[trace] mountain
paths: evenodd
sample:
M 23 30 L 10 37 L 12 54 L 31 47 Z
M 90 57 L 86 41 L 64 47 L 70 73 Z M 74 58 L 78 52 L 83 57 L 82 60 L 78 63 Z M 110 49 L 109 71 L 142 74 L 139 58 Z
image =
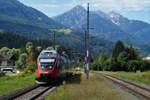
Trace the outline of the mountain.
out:
M 7 32 L 12 32 L 20 35 L 27 36 L 32 35 L 30 34 L 28 33 L 32 33 L 33 35 L 32 34 L 33 39 L 35 36 L 33 36 L 34 35 L 38 35 L 36 37 L 41 37 L 41 35 L 44 39 L 44 34 L 46 35 L 45 37 L 47 37 L 46 33 L 50 32 L 49 29 L 52 28 L 62 27 L 62 25 L 56 22 L 39 11 L 30 7 L 26 6 L 18 1 L 16 0 L 0 0 L 0 29 L 1 29 Z
M 7 20 L 14 22 L 14 21 L 18 23 L 25 24 L 27 24 L 40 27 L 45 28 L 49 28 L 51 26 L 56 27 L 57 25 L 57 27 L 61 24 L 57 23 L 50 18 L 45 15 L 39 11 L 35 9 L 34 9 L 31 7 L 26 6 L 18 1 L 16 0 L 1 0 L 0 3 L 0 11 L 1 21 L 2 19 L 7 21 L 9 21 Z
M 100 11 L 91 11 L 90 14 L 90 27 L 95 28 L 90 32 L 92 36 L 99 36 L 104 38 L 107 40 L 114 42 L 118 40 L 122 40 L 126 41 L 130 40 L 134 40 L 143 35 L 144 38 L 145 36 L 143 32 L 147 31 L 146 32 L 145 35 L 148 31 L 150 26 L 150 24 L 147 23 L 142 21 L 134 20 L 130 20 L 127 18 L 115 12 L 111 12 L 108 14 L 105 13 L 99 10 Z M 63 25 L 78 31 L 83 32 L 83 31 L 86 26 L 86 17 L 87 13 L 86 9 L 79 5 L 75 7 L 68 11 L 63 14 L 57 16 L 53 18 L 55 21 L 59 22 Z M 140 40 L 143 41 L 143 40 L 144 39 Z
M 6 44 L 8 44 L 5 46 L 9 46 L 9 48 L 11 44 L 12 46 L 16 47 L 18 46 L 13 46 L 16 45 L 14 44 L 19 45 L 15 43 L 12 45 L 11 41 L 14 39 L 15 39 L 16 35 L 21 39 L 17 41 L 22 41 L 20 40 L 26 41 L 50 41 L 50 42 L 44 44 L 49 44 L 50 46 L 53 40 L 53 33 L 51 29 L 54 28 L 58 28 L 55 30 L 56 36 L 56 40 L 57 44 L 63 45 L 66 47 L 81 49 L 81 48 L 83 45 L 81 35 L 79 37 L 79 34 L 74 32 L 74 31 L 68 29 L 59 23 L 58 23 L 41 12 L 31 7 L 29 7 L 23 4 L 17 0 L 0 0 L 0 32 L 5 33 L 10 33 L 8 34 L 2 34 L 1 37 L 2 43 Z M 10 39 L 9 34 L 12 34 L 10 35 L 12 39 Z M 3 46 L 5 45 L 1 44 L 1 46 Z
M 61 15 L 57 16 L 53 18 L 54 20 L 61 23 L 61 24 L 73 29 L 78 30 L 83 30 L 81 29 L 85 26 L 82 26 L 86 23 L 84 23 L 86 19 L 85 14 L 86 16 L 86 10 L 81 6 L 77 6 L 67 12 Z
M 28 41 L 31 41 L 37 44 L 38 45 L 42 45 L 42 46 L 46 45 L 47 46 L 48 44 L 51 45 L 53 41 L 53 33 L 51 29 L 54 28 L 58 28 L 56 29 L 55 29 L 56 39 L 56 43 L 61 45 L 65 47 L 71 48 L 77 50 L 84 51 L 83 46 L 84 48 L 84 34 L 81 34 L 81 32 L 76 32 L 70 29 L 58 22 L 57 22 L 45 15 L 41 12 L 31 7 L 29 7 L 16 0 L 0 0 L 0 47 L 5 46 L 11 47 L 11 48 L 15 47 L 19 47 L 23 45 Z M 97 48 L 95 48 L 98 52 L 100 47 L 101 50 L 103 50 L 111 46 L 108 46 L 109 43 L 107 44 L 102 42 L 103 40 L 101 42 L 101 44 L 94 44 L 95 42 L 100 43 L 96 41 L 93 42 L 93 45 Z M 98 38 L 94 38 L 94 39 L 99 41 L 99 39 Z M 45 45 L 40 43 L 44 43 L 45 41 Z M 15 42 L 12 41 L 16 40 L 15 41 Z M 79 18 L 78 21 L 80 18 L 79 16 Z M 92 47 L 91 50 L 93 49 Z M 109 50 L 108 48 L 107 51 Z
M 133 38 L 132 37 L 131 42 L 135 42 L 137 44 L 141 44 L 139 45 L 143 44 L 147 44 L 150 43 L 150 24 L 147 23 L 142 21 L 134 20 L 130 20 L 127 18 L 126 18 L 119 14 L 115 12 L 111 12 L 110 14 L 109 12 L 109 18 L 110 20 L 124 31 L 127 33 L 131 34 Z
M 15 34 L 27 39 L 28 40 L 36 40 L 34 41 L 46 40 L 53 41 L 53 34 L 52 29 L 56 28 L 58 29 L 55 29 L 56 36 L 56 40 L 57 44 L 59 44 L 84 51 L 83 46 L 84 48 L 84 36 L 83 32 L 86 27 L 86 9 L 81 6 L 77 6 L 66 12 L 65 13 L 60 15 L 53 18 L 50 18 L 41 12 L 31 7 L 29 7 L 16 0 L 0 0 L 0 32 L 5 33 L 7 32 L 12 34 L 12 36 Z M 109 52 L 114 42 L 121 40 L 125 41 L 128 43 L 133 43 L 141 47 L 141 44 L 144 43 L 144 45 L 148 45 L 150 37 L 146 35 L 149 35 L 149 24 L 146 23 L 141 21 L 130 20 L 116 13 L 113 13 L 107 14 L 103 12 L 99 11 L 90 11 L 90 27 L 95 28 L 92 30 L 90 30 L 90 47 L 94 52 L 100 50 Z M 5 39 L 5 40 L 2 39 L 4 42 L 9 39 L 6 34 Z M 144 37 L 146 37 L 146 40 L 144 40 Z M 1 34 L 1 38 L 3 38 L 2 36 Z M 149 48 L 149 46 L 146 47 Z
M 90 27 L 95 28 L 90 32 L 92 36 L 98 36 L 103 37 L 107 40 L 112 41 L 116 41 L 120 39 L 123 39 L 127 37 L 127 34 L 123 31 L 116 25 L 109 20 L 107 20 L 104 16 L 106 15 L 103 13 L 93 11 L 91 12 L 90 13 Z M 73 8 L 67 12 L 64 12 L 66 13 L 60 15 L 53 18 L 55 21 L 59 22 L 65 26 L 66 26 L 73 29 L 78 31 L 83 32 L 83 31 L 86 26 L 86 17 L 87 13 L 85 9 L 81 6 L 77 6 Z M 99 15 L 101 14 L 101 16 Z
M 22 36 L 10 33 L 0 32 L 0 48 L 4 47 L 13 48 L 25 48 L 23 47 L 27 44 L 26 43 L 30 41 L 31 42 L 36 46 L 42 46 L 44 48 L 48 47 L 51 43 L 52 45 L 52 41 L 46 40 L 33 40 L 23 37 Z
M 145 44 L 149 45 L 150 43 L 150 27 L 146 27 L 148 28 L 145 28 L 136 32 L 134 32 L 136 33 L 132 35 L 135 37 L 136 37 L 136 41 L 140 41 L 141 42 L 137 44 L 143 45 L 141 44 Z
M 142 21 L 136 20 L 131 20 L 115 12 L 105 13 L 99 10 L 100 11 L 90 11 L 90 27 L 95 29 L 90 30 L 91 36 L 99 37 L 100 38 L 104 41 L 105 40 L 113 43 L 119 40 L 121 40 L 127 43 L 128 44 L 132 44 L 140 48 L 144 51 L 147 49 L 143 48 L 143 44 L 148 49 L 146 50 L 150 50 L 149 46 L 147 46 L 150 42 L 150 24 L 147 23 Z M 86 9 L 79 5 L 60 15 L 54 17 L 53 19 L 58 22 L 59 22 L 63 25 L 73 29 L 77 31 L 83 32 L 86 27 L 86 19 L 87 13 Z
M 134 33 L 139 31 L 143 31 L 142 30 L 147 28 L 150 27 L 150 24 L 147 23 L 142 21 L 134 20 L 130 20 L 127 18 L 126 18 L 119 14 L 115 12 L 111 12 L 109 13 L 110 19 L 110 20 L 124 31 L 128 33 Z
M 110 20 L 124 31 L 129 34 L 130 34 L 130 36 L 126 42 L 128 42 L 130 44 L 134 44 L 136 46 L 142 51 L 149 54 L 150 53 L 150 49 L 149 45 L 150 41 L 150 24 L 142 21 L 136 20 L 131 20 L 115 12 L 111 12 L 107 15 L 110 16 L 106 18 L 109 20 Z

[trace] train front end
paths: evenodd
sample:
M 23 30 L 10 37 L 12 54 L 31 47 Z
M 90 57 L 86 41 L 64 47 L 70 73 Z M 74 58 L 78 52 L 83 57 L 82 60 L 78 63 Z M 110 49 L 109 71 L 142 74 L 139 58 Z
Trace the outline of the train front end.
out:
M 55 80 L 59 77 L 60 73 L 59 70 L 59 66 L 58 68 L 60 58 L 58 53 L 54 50 L 45 50 L 41 52 L 37 60 L 37 64 L 36 75 L 36 83 L 41 84 L 46 84 L 51 82 Z

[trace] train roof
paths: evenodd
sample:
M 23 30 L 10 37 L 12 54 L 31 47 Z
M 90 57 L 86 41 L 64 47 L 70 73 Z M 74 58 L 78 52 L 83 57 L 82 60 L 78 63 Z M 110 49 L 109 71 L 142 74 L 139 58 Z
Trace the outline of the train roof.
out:
M 39 57 L 40 59 L 44 58 L 42 59 L 55 58 L 57 55 L 57 51 L 55 50 L 44 50 L 40 53 Z
M 53 53 L 57 53 L 57 51 L 55 50 L 42 50 L 41 54 L 42 53 L 48 52 Z

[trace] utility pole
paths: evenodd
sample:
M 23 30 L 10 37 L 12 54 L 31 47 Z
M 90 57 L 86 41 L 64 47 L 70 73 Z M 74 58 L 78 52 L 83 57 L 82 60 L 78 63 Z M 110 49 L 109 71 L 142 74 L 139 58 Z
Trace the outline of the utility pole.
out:
M 87 49 L 87 34 L 86 30 L 84 30 L 85 36 L 85 40 L 84 38 L 85 42 L 85 52 Z M 86 51 L 85 54 L 86 56 Z
M 55 44 L 56 38 L 55 31 L 53 31 L 53 47 L 55 51 Z
M 89 56 L 89 30 L 90 32 L 89 27 L 89 23 L 90 25 L 89 20 L 89 2 L 87 5 L 87 27 L 85 33 L 85 43 L 86 51 L 85 64 L 84 68 L 86 76 L 86 79 L 89 79 L 89 61 L 90 63 L 89 59 L 90 61 Z
M 56 34 L 55 30 L 59 28 L 51 28 L 50 30 L 52 33 L 52 41 L 53 39 L 52 45 L 55 51 L 56 39 Z

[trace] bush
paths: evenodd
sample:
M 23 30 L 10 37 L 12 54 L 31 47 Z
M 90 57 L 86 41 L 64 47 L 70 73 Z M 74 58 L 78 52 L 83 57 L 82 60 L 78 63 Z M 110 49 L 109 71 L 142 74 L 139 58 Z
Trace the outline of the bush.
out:
M 106 66 L 102 69 L 105 71 L 112 71 L 112 67 L 109 65 L 107 66 Z
M 111 71 L 112 69 L 111 65 L 110 67 L 110 62 L 108 61 L 107 60 L 104 64 L 103 70 L 107 71 Z
M 94 63 L 94 65 L 93 63 L 91 68 L 92 70 L 101 71 L 102 69 L 101 65 L 99 64 Z
M 128 71 L 128 62 L 122 61 L 121 61 L 119 65 L 120 65 L 121 71 Z
M 150 70 L 150 62 L 148 61 L 141 61 L 140 64 L 141 62 L 140 70 L 141 72 L 145 71 Z
M 116 60 L 120 53 L 124 51 L 125 49 L 124 43 L 121 41 L 117 41 L 115 45 L 112 53 L 112 57 Z
M 113 62 L 109 65 L 111 66 L 111 70 L 114 71 L 121 71 L 122 69 L 120 65 L 121 64 L 117 62 Z
M 28 70 L 33 73 L 33 71 L 34 73 L 36 69 L 36 65 L 34 64 L 29 64 L 26 69 L 27 70 Z
M 27 63 L 27 55 L 28 54 L 24 53 L 19 56 L 19 60 L 16 62 L 16 66 L 20 69 L 22 69 L 26 67 Z
M 128 63 L 128 71 L 136 72 L 136 70 L 140 70 L 139 69 L 140 64 L 139 61 L 135 60 L 130 60 Z
M 22 77 L 27 76 L 25 75 L 33 74 L 31 73 L 35 72 L 36 67 L 34 66 L 36 65 L 30 65 L 32 64 L 28 65 L 27 66 L 20 75 Z
M 5 73 L 0 71 L 0 77 L 6 76 L 5 75 Z

